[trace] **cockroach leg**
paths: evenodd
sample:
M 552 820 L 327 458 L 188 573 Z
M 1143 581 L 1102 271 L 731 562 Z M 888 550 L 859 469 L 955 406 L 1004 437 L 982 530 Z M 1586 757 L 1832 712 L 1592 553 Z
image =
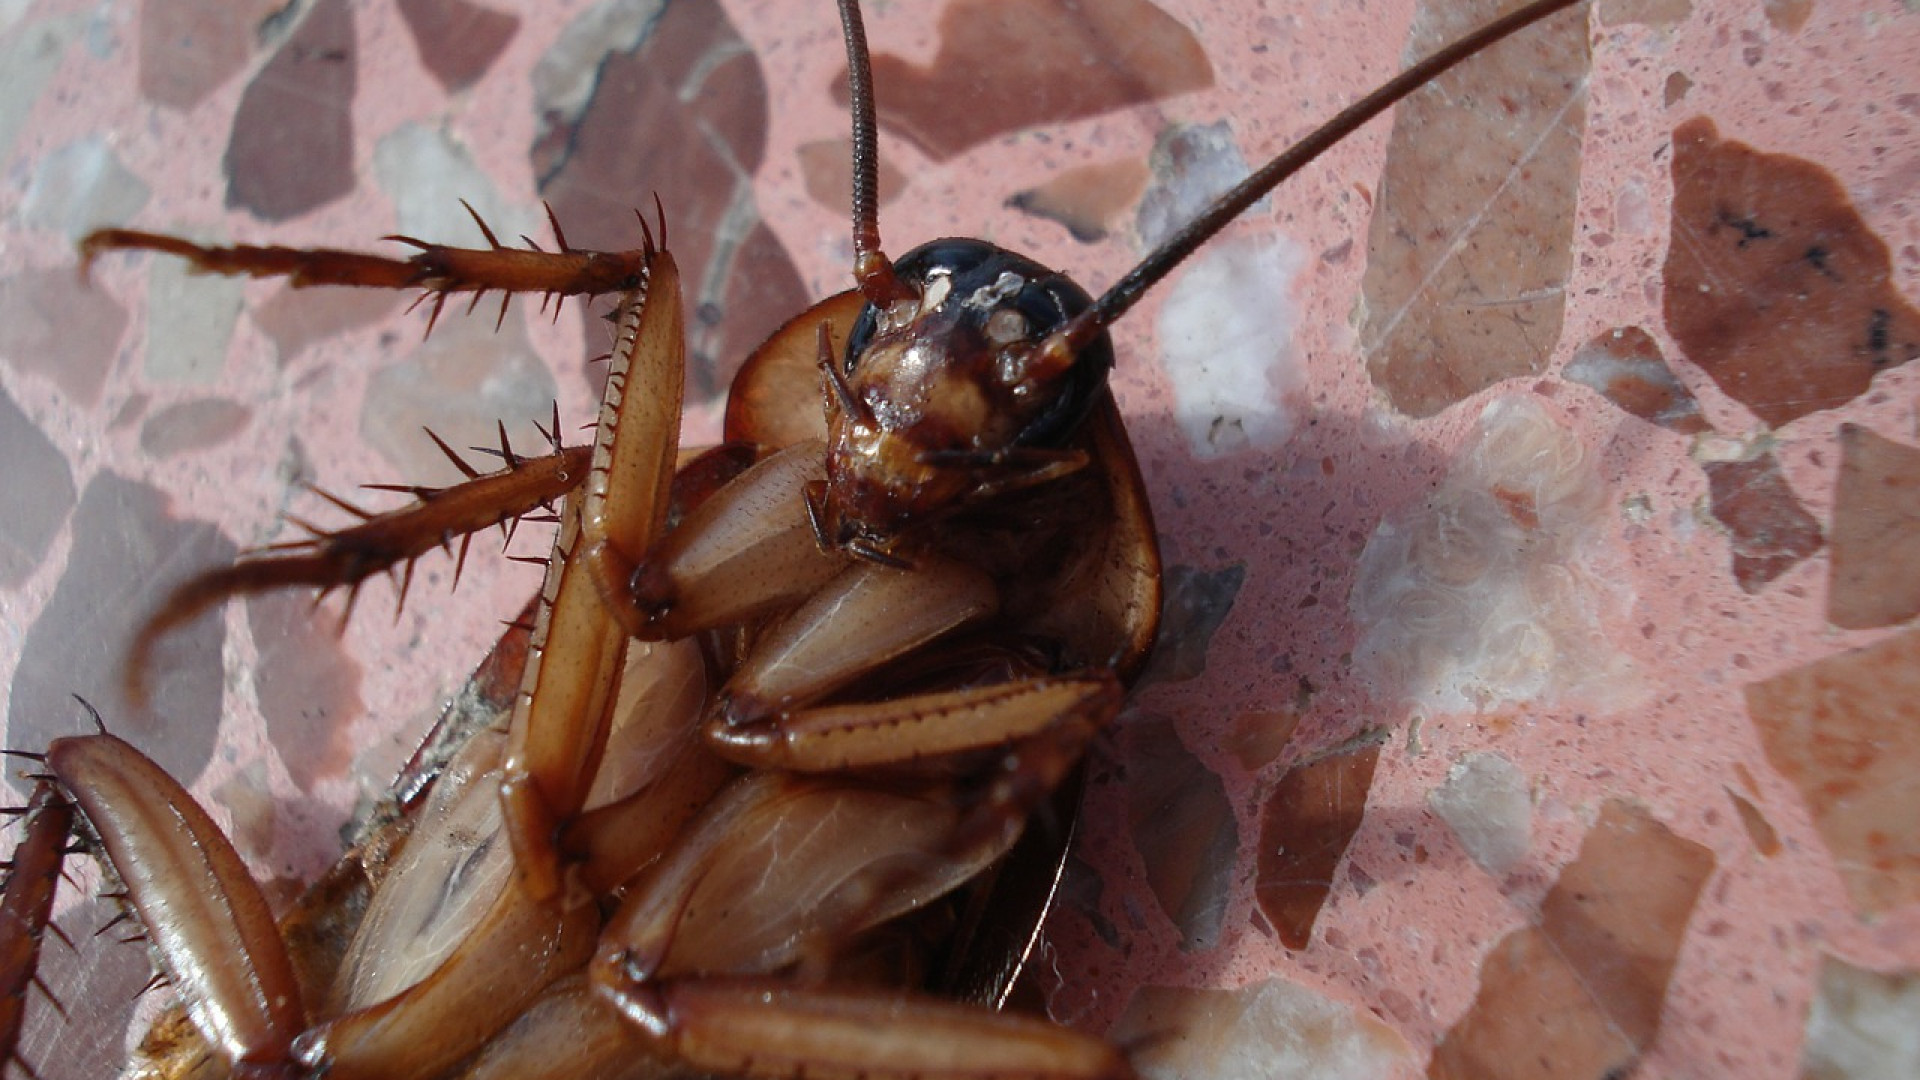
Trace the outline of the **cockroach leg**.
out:
M 306 1027 L 307 1014 L 289 957 L 264 896 L 226 837 L 178 782 L 118 737 L 103 734 L 57 740 L 47 751 L 47 765 L 85 817 L 144 926 L 155 957 L 207 1041 L 237 1065 L 266 1069 L 285 1063 L 295 1038 Z
M 737 727 L 813 701 L 942 636 L 991 616 L 1002 606 L 996 582 L 978 567 L 946 557 L 927 557 L 910 572 L 865 562 L 851 565 L 764 633 L 722 693 L 716 712 L 720 721 Z
M 807 439 L 767 457 L 696 509 L 635 567 L 611 552 L 596 565 L 596 582 L 603 600 L 632 636 L 645 639 L 678 638 L 706 629 L 744 624 L 789 607 L 811 594 L 846 565 L 846 559 L 813 543 L 803 516 L 792 513 L 808 485 L 821 479 L 824 444 Z
M 275 246 L 204 246 L 181 238 L 135 230 L 105 229 L 92 232 L 81 241 L 81 273 L 84 278 L 100 255 L 112 251 L 152 251 L 181 258 L 197 271 L 232 276 L 285 277 L 293 287 L 332 285 L 390 289 L 420 288 L 433 302 L 429 331 L 450 294 L 470 294 L 475 303 L 487 292 L 503 293 L 502 318 L 506 300 L 515 294 L 540 294 L 559 301 L 569 296 L 596 296 L 629 291 L 642 285 L 646 267 L 645 248 L 626 252 L 580 251 L 567 247 L 561 235 L 559 252 L 504 247 L 475 212 L 474 219 L 491 245 L 484 249 L 455 248 L 397 235 L 386 238 L 419 249 L 417 254 L 405 260 L 338 249 L 299 249 Z
M 615 314 L 616 336 L 596 438 L 582 473 L 578 454 L 562 451 L 536 462 L 509 462 L 507 468 L 341 532 L 325 534 L 292 553 L 218 569 L 187 582 L 140 633 L 129 666 L 129 682 L 137 692 L 153 642 L 164 633 L 233 593 L 301 584 L 352 588 L 367 577 L 461 536 L 521 515 L 580 484 L 568 506 L 551 561 L 520 703 L 516 709 L 501 795 L 527 887 L 536 898 L 552 897 L 559 888 L 559 859 L 552 842 L 561 822 L 578 812 L 600 755 L 627 635 L 599 598 L 590 567 L 607 560 L 629 561 L 652 546 L 665 525 L 678 439 L 684 360 L 678 279 L 670 256 L 652 247 L 627 255 L 619 282 L 628 286 Z M 206 249 L 164 237 L 105 230 L 82 242 L 87 258 L 109 248 L 148 247 L 182 255 L 209 272 L 257 274 L 318 273 L 288 248 Z M 469 261 L 498 270 L 492 287 L 565 293 L 595 287 L 574 282 L 560 256 L 495 248 Z M 390 286 L 425 285 L 433 295 L 477 287 L 476 279 L 436 273 L 408 277 L 343 274 L 338 283 Z M 544 268 L 544 275 L 511 275 L 509 263 L 532 262 Z M 568 252 L 567 260 L 594 254 Z
M 867 1077 L 876 1080 L 917 1080 L 929 1077 L 1040 1077 L 1085 1080 L 1128 1080 L 1136 1075 L 1121 1051 L 1105 1041 L 1038 1018 L 887 992 L 804 987 L 769 979 L 738 978 L 670 983 L 660 988 L 646 1013 L 623 1012 L 636 1023 L 658 1022 L 668 1034 L 662 1040 L 681 1061 L 712 1073 L 779 1080 L 796 1076 Z
M 350 610 L 360 584 L 376 575 L 403 566 L 399 600 L 404 603 L 416 559 L 461 538 L 455 573 L 464 560 L 470 536 L 493 525 L 512 522 L 551 505 L 580 483 L 588 471 L 589 447 L 557 448 L 550 455 L 512 460 L 506 468 L 442 489 L 410 488 L 417 501 L 400 509 L 367 517 L 360 524 L 333 531 L 316 531 L 313 537 L 256 552 L 232 564 L 207 570 L 184 581 L 142 626 L 130 650 L 126 672 L 128 695 L 134 702 L 145 700 L 144 679 L 151 667 L 152 650 L 160 638 L 232 596 L 306 586 L 323 590 L 348 589 Z
M 857 771 L 893 767 L 1007 747 L 1068 723 L 1102 727 L 1118 709 L 1123 691 L 1111 672 L 1099 671 L 1082 675 L 1036 678 L 875 702 L 815 707 L 744 722 L 710 722 L 707 737 L 726 758 L 748 766 L 809 773 Z
M 1098 724 L 1088 721 L 1009 745 L 990 779 L 920 786 L 908 791 L 766 772 L 750 773 L 717 799 L 701 823 L 609 922 L 588 976 L 626 1018 L 673 1056 L 695 1067 L 746 1076 L 836 1075 L 903 1078 L 945 1075 L 1131 1077 L 1123 1057 L 1104 1041 L 1046 1023 L 886 989 L 822 988 L 760 978 L 795 965 L 832 977 L 832 961 L 855 936 L 925 905 L 978 875 L 1008 851 L 1034 811 L 1078 761 Z M 1120 701 L 1116 684 L 1108 697 L 1108 716 Z
M 19 1043 L 29 989 L 38 984 L 37 971 L 41 943 L 48 929 L 55 895 L 74 820 L 73 808 L 49 779 L 38 781 L 21 815 L 22 834 L 6 870 L 4 893 L 0 895 L 0 1065 L 18 1061 L 31 1075 L 31 1067 L 19 1058 Z
M 676 525 L 663 541 L 637 561 L 616 550 L 603 550 L 593 569 L 602 600 L 634 638 L 676 638 L 726 625 L 742 625 L 791 606 L 812 593 L 847 564 L 845 555 L 815 542 L 805 519 L 792 513 L 811 486 L 824 482 L 826 425 L 819 407 L 820 379 L 815 357 L 823 337 L 834 350 L 842 350 L 865 302 L 856 291 L 833 296 L 788 321 L 747 358 L 729 393 L 725 431 L 729 442 L 760 448 L 762 460 Z
M 578 1080 L 583 1077 L 604 1077 L 613 1080 L 652 1080 L 689 1075 L 665 1053 L 633 1038 L 633 1027 L 580 974 L 556 982 L 508 1028 L 488 1043 L 464 1069 L 465 1080 Z
M 717 752 L 745 766 L 814 772 L 856 770 L 945 757 L 1008 745 L 1069 720 L 1090 720 L 1099 727 L 1118 709 L 1120 683 L 1110 670 L 1049 678 L 1029 678 L 963 689 L 896 696 L 882 701 L 809 708 L 823 698 L 936 639 L 995 613 L 1001 605 L 995 585 L 979 568 L 942 556 L 929 556 L 909 572 L 867 562 L 852 565 L 766 631 L 720 695 L 706 731 Z
M 616 337 L 587 477 L 580 491 L 570 499 L 550 560 L 526 676 L 511 726 L 501 795 L 524 886 L 536 897 L 552 897 L 559 888 L 559 854 L 553 842 L 561 824 L 579 812 L 602 757 L 628 636 L 602 599 L 593 565 L 610 559 L 628 563 L 655 545 L 666 523 L 677 444 L 684 377 L 684 336 L 677 269 L 667 252 L 649 250 L 644 286 L 624 295 L 615 313 Z

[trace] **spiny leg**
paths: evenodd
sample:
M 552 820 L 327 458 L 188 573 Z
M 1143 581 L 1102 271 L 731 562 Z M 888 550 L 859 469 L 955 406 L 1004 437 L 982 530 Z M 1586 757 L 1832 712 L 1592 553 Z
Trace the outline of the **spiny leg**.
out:
M 57 740 L 48 750 L 47 763 L 99 839 L 103 856 L 112 864 L 166 974 L 202 1035 L 231 1061 L 267 1066 L 283 1061 L 307 1020 L 300 990 L 268 904 L 241 859 L 208 815 L 174 779 L 121 739 L 103 734 Z
M 8 1061 L 18 1062 L 31 1076 L 32 1069 L 17 1055 L 29 989 L 38 985 L 58 1009 L 58 1004 L 37 977 L 40 948 L 46 930 L 53 929 L 50 919 L 55 895 L 74 820 L 74 809 L 49 778 L 39 781 L 22 811 L 23 833 L 8 865 L 4 893 L 0 898 L 0 1068 Z
M 233 564 L 211 568 L 182 582 L 141 628 L 132 645 L 126 672 L 129 699 L 142 702 L 155 645 L 164 635 L 232 596 L 305 586 L 349 590 L 349 610 L 360 586 L 370 577 L 403 567 L 399 594 L 404 602 L 415 559 L 460 540 L 458 563 L 463 564 L 471 535 L 496 525 L 509 526 L 525 517 L 548 509 L 587 476 L 590 448 L 564 448 L 554 439 L 553 453 L 525 459 L 512 452 L 503 433 L 501 454 L 507 467 L 485 475 L 473 470 L 431 432 L 427 433 L 469 477 L 466 482 L 446 488 L 375 486 L 412 493 L 416 501 L 397 510 L 371 515 L 333 496 L 322 496 L 365 520 L 356 525 L 330 532 L 304 525 L 313 536 L 248 555 Z
M 554 843 L 560 825 L 580 810 L 604 749 L 628 636 L 603 600 L 596 565 L 609 560 L 629 565 L 654 546 L 665 529 L 677 446 L 684 379 L 684 332 L 676 265 L 666 251 L 650 251 L 644 286 L 623 296 L 616 313 L 616 337 L 587 478 L 568 503 L 543 587 L 527 672 L 513 718 L 501 798 L 523 885 L 536 897 L 553 896 L 559 889 L 559 854 Z
M 152 251 L 184 259 L 197 271 L 231 276 L 286 277 L 295 288 L 322 285 L 393 289 L 421 288 L 432 301 L 429 331 L 451 294 L 470 294 L 475 305 L 486 292 L 502 292 L 501 319 L 512 294 L 540 294 L 557 302 L 569 296 L 595 296 L 630 291 L 643 281 L 648 253 L 654 248 L 653 231 L 642 216 L 643 248 L 619 253 L 571 249 L 550 207 L 547 214 L 560 250 L 548 253 L 524 237 L 525 250 L 503 246 L 475 210 L 462 201 L 490 245 L 483 249 L 466 249 L 426 242 L 406 235 L 390 235 L 386 239 L 418 248 L 418 254 L 404 259 L 338 249 L 245 245 L 224 246 L 202 245 L 179 237 L 127 229 L 104 229 L 89 233 L 80 243 L 82 277 L 102 254 L 112 251 Z
M 126 670 L 128 697 L 141 702 L 154 644 L 164 634 L 232 595 L 303 585 L 354 590 L 368 577 L 405 564 L 409 576 L 401 584 L 403 599 L 414 558 L 493 524 L 515 521 L 568 491 L 585 475 L 587 450 L 563 451 L 557 441 L 557 416 L 553 456 L 519 461 L 501 436 L 505 470 L 483 478 L 456 459 L 470 483 L 446 489 L 401 488 L 420 497 L 416 504 L 390 513 L 370 516 L 338 500 L 332 501 L 367 520 L 355 527 L 332 532 L 310 529 L 315 537 L 191 578 L 150 618 L 135 641 Z M 632 290 L 643 282 L 654 247 L 654 229 L 641 217 L 642 248 L 621 253 L 572 249 L 549 207 L 548 216 L 559 250 L 551 253 L 523 237 L 528 249 L 506 248 L 469 204 L 467 208 L 489 245 L 483 249 L 463 249 L 396 235 L 388 238 L 420 249 L 407 259 L 332 249 L 245 245 L 211 246 L 168 235 L 125 229 L 98 229 L 80 242 L 83 277 L 99 256 L 112 251 L 152 251 L 181 258 L 198 272 L 255 277 L 285 277 L 296 287 L 325 284 L 394 289 L 419 288 L 432 303 L 429 331 L 450 294 L 501 292 L 503 318 L 508 300 L 517 293 L 538 293 L 554 300 Z

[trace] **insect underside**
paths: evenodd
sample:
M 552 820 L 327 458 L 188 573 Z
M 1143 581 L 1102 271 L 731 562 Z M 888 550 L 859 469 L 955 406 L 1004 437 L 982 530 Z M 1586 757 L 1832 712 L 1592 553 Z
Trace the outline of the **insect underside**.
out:
M 126 742 L 104 733 L 59 740 L 47 752 L 4 904 L 21 933 L 0 949 L 21 1000 L 73 813 L 119 883 L 180 1006 L 160 1020 L 133 1070 L 156 1075 L 297 1075 L 414 1080 L 443 1076 L 1133 1076 L 1125 1052 L 1096 1037 L 999 1007 L 1024 966 L 1070 834 L 1075 771 L 1141 670 L 1158 628 L 1161 566 L 1143 481 L 1104 375 L 1113 358 L 1106 331 L 1146 288 L 1302 162 L 1445 66 L 1572 0 L 1551 0 L 1383 90 L 1308 149 L 1261 171 L 1097 300 L 1045 267 L 976 241 L 937 241 L 891 261 L 878 249 L 870 93 L 857 9 L 844 3 L 855 106 L 855 288 L 800 313 L 748 358 L 730 392 L 724 445 L 704 452 L 679 448 L 686 361 L 678 268 L 650 226 L 640 250 L 603 254 L 572 249 L 556 221 L 549 251 L 414 242 L 411 258 L 197 243 L 119 228 L 88 236 L 83 261 L 121 250 L 155 251 L 211 272 L 424 291 L 433 313 L 458 294 L 614 297 L 606 390 L 591 446 L 562 446 L 556 421 L 541 455 L 501 448 L 502 468 L 445 490 L 413 489 L 407 506 L 195 576 L 144 624 L 128 672 L 137 684 L 158 639 L 233 595 L 305 586 L 350 590 L 388 570 L 410 581 L 414 561 L 457 537 L 551 513 L 559 524 L 541 593 L 443 724 L 429 780 L 292 909 L 276 918 L 239 856 L 181 786 Z

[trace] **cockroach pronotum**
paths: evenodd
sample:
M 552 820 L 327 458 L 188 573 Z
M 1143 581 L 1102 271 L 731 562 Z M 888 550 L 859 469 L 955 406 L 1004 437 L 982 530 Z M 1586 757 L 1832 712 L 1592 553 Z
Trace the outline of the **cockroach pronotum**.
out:
M 1032 818 L 1048 850 L 1032 856 L 1057 869 L 1070 811 L 1048 804 L 1146 662 L 1158 608 L 1159 564 L 1131 451 L 1095 374 L 1071 367 L 1103 333 L 1071 331 L 1030 352 L 1015 347 L 1090 301 L 1052 294 L 990 311 L 968 330 L 1001 350 L 979 375 L 1013 386 L 994 408 L 959 407 L 917 382 L 918 345 L 889 344 L 919 308 L 964 293 L 996 305 L 1043 271 L 951 240 L 916 250 L 889 269 L 877 251 L 906 252 L 893 230 L 871 237 L 875 177 L 857 168 L 854 262 L 873 315 L 853 300 L 790 326 L 737 387 L 729 437 L 767 447 L 800 438 L 824 405 L 839 441 L 781 456 L 735 449 L 695 460 L 666 495 L 673 438 L 615 465 L 643 507 L 635 522 L 602 526 L 591 498 L 569 496 L 588 457 L 557 453 L 532 470 L 501 437 L 496 453 L 514 470 L 500 499 L 474 486 L 423 498 L 433 513 L 473 496 L 473 514 L 433 517 L 394 548 L 369 525 L 203 575 L 145 628 L 143 648 L 232 592 L 303 584 L 356 589 L 366 572 L 401 567 L 444 540 L 550 509 L 585 538 L 562 561 L 586 569 L 564 582 L 614 667 L 628 638 L 699 639 L 701 649 L 656 647 L 628 663 L 670 700 L 703 672 L 747 669 L 776 640 L 808 667 L 818 631 L 791 632 L 820 582 L 862 576 L 834 602 L 857 606 L 898 580 L 912 583 L 883 619 L 896 639 L 873 645 L 888 661 L 817 687 L 738 677 L 691 709 L 721 758 L 654 768 L 684 784 L 645 813 L 671 822 L 655 850 L 608 871 L 598 855 L 634 828 L 561 773 L 584 770 L 571 745 L 529 750 L 530 735 L 477 734 L 447 760 L 411 771 L 414 840 L 375 859 L 382 871 L 441 857 L 485 888 L 520 891 L 552 918 L 499 904 L 502 942 L 562 942 L 514 981 L 556 987 L 536 1006 L 447 991 L 457 1016 L 486 1027 L 424 1050 L 399 1021 L 360 1015 L 406 980 L 379 962 L 407 933 L 391 924 L 348 949 L 339 990 L 306 990 L 301 1008 L 276 998 L 245 1019 L 204 1003 L 223 994 L 176 966 L 172 979 L 198 1034 L 171 1019 L 183 1069 L 231 1057 L 238 1072 L 344 1071 L 429 1077 L 457 1068 L 526 1071 L 541 1044 L 480 1047 L 504 1023 L 534 1027 L 575 1008 L 640 1039 L 647 1068 L 767 1075 L 1130 1075 L 1125 1049 L 1048 1025 L 943 1003 L 898 1004 L 902 986 L 942 985 L 926 942 L 947 942 L 1009 891 L 968 885 Z M 861 827 L 832 834 L 840 850 L 882 821 L 916 839 L 866 864 L 847 854 L 851 885 L 811 895 L 828 914 L 799 919 L 768 898 L 745 925 L 722 910 L 747 879 L 734 846 L 801 844 L 810 814 L 853 816 Z M 777 587 L 737 597 L 673 568 L 694 531 L 740 509 L 728 500 L 748 483 L 780 492 L 782 551 L 769 562 Z M 154 248 L 212 270 L 285 273 L 287 258 L 316 280 L 398 286 L 437 276 L 471 284 L 448 250 L 424 244 L 425 265 L 241 253 L 228 268 L 217 245 L 111 230 L 89 241 L 90 260 L 120 248 Z M 109 854 L 150 834 L 112 820 L 140 812 L 115 786 L 155 790 L 117 744 L 94 739 L 56 745 L 52 762 Z M 663 286 L 680 224 L 671 203 L 641 210 L 646 246 L 619 263 L 489 282 L 535 292 L 601 294 Z M 1147 255 L 1131 284 L 1094 302 L 1108 322 L 1271 185 L 1258 179 L 1198 232 Z M 620 311 L 615 352 L 678 347 L 679 327 L 658 314 L 658 295 Z M 485 863 L 446 842 L 504 806 L 499 859 Z M 962 716 L 1007 731 L 994 736 L 878 735 Z M 644 431 L 673 433 L 679 362 L 664 378 Z M 1000 977 L 1035 974 L 1024 952 L 980 960 Z M 877 382 L 852 356 L 876 340 L 889 369 Z M 887 1007 L 919 1032 L 917 1045 L 894 1046 Z M 606 684 L 597 675 L 571 691 L 595 714 Z M 121 866 L 131 892 L 178 890 Z M 1347 132 L 1339 129 L 1288 154 L 1308 160 Z M 917 424 L 906 450 L 885 450 L 884 434 Z M 393 1067 L 354 1040 L 415 1055 Z M 505 264 L 498 246 L 475 254 L 483 276 Z M 428 298 L 441 335 L 459 313 L 437 311 L 444 294 Z M 1083 532 L 1061 532 L 1062 512 L 1093 519 Z M 995 425 L 1016 433 L 988 446 L 971 439 Z M 871 126 L 856 133 L 859 161 L 873 157 Z M 1051 524 L 1028 552 L 1008 538 Z M 1043 407 L 1008 421 L 1005 410 L 1034 396 Z M 1529 20 L 1575 3 L 1557 0 L 1528 7 Z M 51 792 L 36 796 L 35 822 L 48 821 Z M 592 945 L 605 923 L 629 936 Z M 585 663 L 555 649 L 544 666 Z M 580 740 L 590 762 L 607 735 Z M 208 959 L 210 945 L 166 946 Z M 1055 404 L 1056 376 L 1075 387 Z

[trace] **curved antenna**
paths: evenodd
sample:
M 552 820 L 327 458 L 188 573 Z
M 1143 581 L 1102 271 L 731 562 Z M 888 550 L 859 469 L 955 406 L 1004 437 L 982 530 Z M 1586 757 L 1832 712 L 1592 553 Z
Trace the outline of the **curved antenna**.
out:
M 1201 215 L 1164 242 L 1097 299 L 1094 304 L 1049 337 L 1042 347 L 1053 362 L 1067 360 L 1123 315 L 1148 290 L 1200 246 L 1274 188 L 1376 116 L 1464 60 L 1520 30 L 1583 0 L 1537 0 L 1489 23 L 1422 60 L 1350 106 L 1235 186 Z
M 858 0 L 838 0 L 847 53 L 850 106 L 852 125 L 852 236 L 854 248 L 854 275 L 859 290 L 872 306 L 883 308 L 914 295 L 897 277 L 892 264 L 881 249 L 878 225 L 878 156 L 874 98 L 868 46 Z

